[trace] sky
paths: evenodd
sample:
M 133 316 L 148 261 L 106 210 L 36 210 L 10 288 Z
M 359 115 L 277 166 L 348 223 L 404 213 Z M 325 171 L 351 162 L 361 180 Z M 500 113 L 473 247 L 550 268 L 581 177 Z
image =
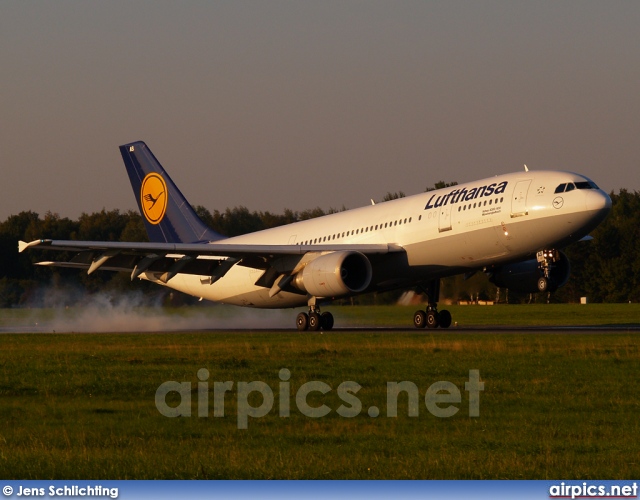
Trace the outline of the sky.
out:
M 136 203 L 117 146 L 140 139 L 146 142 L 190 202 L 213 211 L 239 206 L 258 211 L 353 208 L 381 199 L 389 190 L 415 194 L 441 180 L 465 182 L 514 171 L 554 169 L 574 171 L 588 176 L 606 190 L 640 190 L 640 1 L 348 1 L 164 1 L 3 1 L 0 5 L 0 220 L 22 211 L 51 212 L 70 218 L 104 209 L 136 210 Z

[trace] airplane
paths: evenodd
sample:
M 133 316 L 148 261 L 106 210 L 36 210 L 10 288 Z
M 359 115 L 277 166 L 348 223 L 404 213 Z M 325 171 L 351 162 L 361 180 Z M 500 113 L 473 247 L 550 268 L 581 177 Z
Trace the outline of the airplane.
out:
M 571 267 L 562 249 L 573 242 L 591 238 L 587 235 L 604 220 L 611 208 L 611 198 L 590 179 L 576 173 L 557 171 L 521 171 L 353 209 L 227 239 L 204 224 L 145 143 L 137 141 L 119 147 L 150 242 L 112 242 L 39 239 L 28 243 L 19 241 L 19 252 L 34 248 L 74 253 L 70 259 L 43 262 L 38 265 L 84 269 L 90 274 L 98 270 L 131 272 L 131 280 L 142 279 L 211 301 L 255 308 L 309 308 L 296 316 L 296 328 L 301 331 L 332 330 L 335 321 L 331 313 L 320 309 L 334 300 L 374 292 L 413 288 L 427 294 L 427 306 L 413 314 L 415 328 L 448 328 L 453 320 L 448 310 L 438 310 L 440 279 L 449 276 L 484 271 L 497 286 L 527 293 L 553 291 L 567 283 Z

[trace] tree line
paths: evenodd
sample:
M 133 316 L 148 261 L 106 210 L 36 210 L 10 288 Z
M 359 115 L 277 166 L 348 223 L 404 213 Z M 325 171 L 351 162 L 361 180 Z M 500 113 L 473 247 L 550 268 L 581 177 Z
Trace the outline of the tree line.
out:
M 86 272 L 70 269 L 35 266 L 35 262 L 61 257 L 59 253 L 33 250 L 19 254 L 16 247 L 19 240 L 30 241 L 40 238 L 105 241 L 148 241 L 142 218 L 137 211 L 104 210 L 82 216 L 74 220 L 49 212 L 42 216 L 29 210 L 9 217 L 0 224 L 0 307 L 33 306 L 50 305 L 53 291 L 67 290 L 73 300 L 81 301 L 86 295 L 105 290 L 126 291 L 136 290 L 147 295 L 156 297 L 168 294 L 166 289 L 139 280 L 132 284 L 127 273 L 98 272 L 88 276 Z M 564 250 L 571 262 L 571 277 L 568 283 L 550 297 L 557 302 L 577 302 L 585 295 L 590 302 L 640 302 L 640 193 L 622 189 L 617 193 L 611 193 L 612 207 L 610 215 L 592 234 L 592 241 L 573 244 Z M 203 206 L 195 206 L 195 211 L 205 223 L 217 232 L 231 237 L 325 215 L 345 209 L 325 209 L 317 208 L 298 212 L 286 209 L 282 214 L 249 210 L 242 206 L 211 212 Z M 441 300 L 506 299 L 506 291 L 498 291 L 481 272 L 466 281 L 460 276 L 444 279 L 442 285 Z M 401 291 L 395 293 L 358 297 L 360 303 L 382 303 L 396 300 Z M 509 294 L 509 302 L 539 301 L 548 300 L 546 296 L 521 296 Z M 383 201 L 400 198 L 405 194 L 388 192 Z M 190 302 L 189 298 L 172 294 L 174 302 Z M 455 184 L 437 183 L 442 187 Z

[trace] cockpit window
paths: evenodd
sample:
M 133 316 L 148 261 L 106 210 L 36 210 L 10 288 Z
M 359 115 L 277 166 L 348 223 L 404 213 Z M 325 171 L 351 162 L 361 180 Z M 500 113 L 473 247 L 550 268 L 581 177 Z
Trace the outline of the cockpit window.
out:
M 575 182 L 577 189 L 599 189 L 597 185 L 591 181 L 586 181 L 582 182 Z
M 581 190 L 588 189 L 599 189 L 595 183 L 591 181 L 580 181 L 582 182 L 569 183 L 565 183 L 561 184 L 556 188 L 555 193 L 559 193 L 571 191 L 575 189 Z

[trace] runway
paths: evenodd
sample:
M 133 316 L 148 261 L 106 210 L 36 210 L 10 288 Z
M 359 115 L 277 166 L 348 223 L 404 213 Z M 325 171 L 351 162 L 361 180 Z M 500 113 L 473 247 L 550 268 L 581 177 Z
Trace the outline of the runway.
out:
M 268 334 L 281 335 L 285 334 L 308 335 L 374 334 L 412 334 L 435 335 L 478 334 L 502 334 L 507 335 L 530 334 L 569 334 L 574 335 L 585 334 L 603 334 L 640 333 L 640 324 L 623 324 L 621 325 L 544 326 L 509 326 L 501 325 L 465 326 L 453 327 L 446 329 L 418 329 L 410 327 L 349 327 L 343 328 L 337 327 L 330 331 L 313 331 L 299 332 L 295 329 L 255 328 L 230 328 L 166 329 L 155 331 L 143 331 L 139 332 L 134 330 L 104 331 L 73 331 L 57 330 L 46 325 L 26 326 L 0 327 L 0 334 L 142 334 L 191 334 L 195 333 L 212 334 Z

